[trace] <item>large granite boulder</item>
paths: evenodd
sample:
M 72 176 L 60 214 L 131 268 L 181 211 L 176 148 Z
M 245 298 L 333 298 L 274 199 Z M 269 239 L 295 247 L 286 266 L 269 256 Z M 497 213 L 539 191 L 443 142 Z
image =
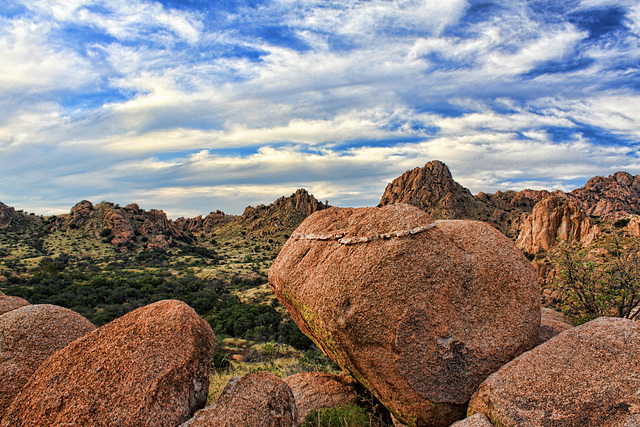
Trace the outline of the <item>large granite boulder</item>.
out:
M 27 305 L 0 315 L 0 420 L 15 397 L 22 389 L 39 366 L 50 356 L 62 349 L 75 340 L 95 330 L 95 326 L 82 316 L 68 309 L 52 305 Z
M 194 417 L 180 427 L 297 427 L 298 419 L 295 400 L 291 390 L 285 382 L 271 373 L 263 371 L 234 378 L 229 382 L 215 403 L 197 412 Z
M 496 425 L 507 427 L 547 426 L 562 427 L 578 426 L 585 427 L 627 427 L 640 425 L 640 356 L 637 351 L 640 346 L 640 324 L 627 319 L 613 318 L 600 318 L 568 330 L 532 350 L 521 355 L 487 378 L 474 395 L 469 407 L 469 413 L 483 413 Z
M 293 394 L 295 400 L 300 422 L 303 422 L 306 416 L 311 410 L 316 409 L 330 408 L 345 405 L 349 403 L 357 404 L 359 399 L 357 384 L 353 379 L 345 375 L 338 375 L 322 372 L 304 372 L 289 376 L 284 379 L 285 383 L 289 386 Z
M 16 309 L 21 307 L 29 305 L 29 302 L 19 297 L 12 296 L 8 296 L 0 292 L 0 315 Z
M 540 321 L 539 286 L 537 274 L 521 252 L 503 235 L 489 225 L 474 221 L 432 221 L 426 213 L 412 206 L 396 204 L 378 208 L 343 209 L 333 208 L 315 213 L 303 222 L 285 245 L 269 271 L 269 281 L 278 297 L 304 332 L 346 371 L 372 392 L 403 423 L 421 426 L 448 426 L 465 415 L 466 405 L 476 388 L 486 377 L 519 354 L 537 344 Z
M 194 412 L 205 404 L 208 391 L 210 363 L 213 355 L 214 336 L 209 325 L 195 313 L 193 309 L 180 301 L 166 300 L 136 310 L 75 341 L 46 360 L 33 375 L 22 391 L 14 400 L 0 423 L 1 427 L 98 426 L 122 427 L 157 426 L 174 427 L 190 418 Z

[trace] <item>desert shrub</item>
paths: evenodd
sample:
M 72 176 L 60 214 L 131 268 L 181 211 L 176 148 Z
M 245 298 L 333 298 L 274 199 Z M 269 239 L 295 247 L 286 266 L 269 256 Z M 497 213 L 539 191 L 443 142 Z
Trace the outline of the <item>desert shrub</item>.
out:
M 315 409 L 310 411 L 305 418 L 302 427 L 369 427 L 369 418 L 364 409 L 354 404 L 347 404 L 347 405 L 331 408 L 326 408 L 318 410 Z
M 568 244 L 562 242 L 554 252 L 552 260 L 559 273 L 554 283 L 560 294 L 560 308 L 568 315 L 581 323 L 602 316 L 614 316 L 635 319 L 640 312 L 640 240 L 634 236 L 626 235 L 615 228 L 610 234 L 600 239 L 595 245 L 585 249 L 580 243 Z

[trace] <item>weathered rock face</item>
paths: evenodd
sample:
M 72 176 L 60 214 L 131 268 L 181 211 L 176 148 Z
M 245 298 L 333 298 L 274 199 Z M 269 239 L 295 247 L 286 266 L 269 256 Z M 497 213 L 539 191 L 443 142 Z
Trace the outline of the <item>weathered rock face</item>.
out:
M 54 232 L 59 230 L 78 229 L 97 238 L 103 238 L 120 250 L 124 251 L 137 245 L 143 245 L 150 248 L 156 247 L 165 248 L 171 245 L 173 238 L 186 239 L 186 234 L 180 226 L 168 219 L 163 211 L 153 209 L 149 211 L 144 210 L 134 203 L 122 208 L 109 202 L 104 202 L 94 206 L 91 202 L 84 200 L 75 205 L 68 216 L 58 216 L 49 223 L 49 231 Z
M 0 202 L 0 230 L 9 228 L 12 222 L 18 217 L 18 213 L 12 208 Z
M 300 422 L 303 422 L 307 414 L 314 409 L 330 408 L 345 405 L 349 403 L 357 404 L 359 398 L 357 390 L 357 383 L 352 379 L 345 375 L 338 375 L 321 372 L 306 372 L 293 375 L 284 379 L 285 383 L 289 386 L 294 396 Z
M 640 426 L 640 396 L 637 392 L 640 388 L 640 360 L 637 350 L 640 343 L 640 325 L 627 319 L 613 318 L 600 318 L 566 331 L 532 350 L 521 355 L 492 375 L 480 386 L 469 406 L 469 413 L 484 413 L 494 424 L 507 427 L 524 426 L 585 427 L 608 426 Z
M 478 219 L 479 204 L 470 191 L 454 181 L 448 168 L 445 164 L 439 161 L 427 162 L 423 168 L 416 168 L 405 173 L 388 184 L 380 202 L 380 206 L 398 203 L 404 203 L 413 205 L 429 213 L 432 218 L 463 219 Z
M 209 233 L 222 226 L 234 220 L 236 216 L 226 214 L 219 210 L 211 213 L 204 218 L 201 215 L 194 218 L 180 218 L 176 221 L 176 225 L 189 232 L 202 232 Z
M 467 401 L 483 379 L 514 357 L 537 344 L 540 321 L 539 285 L 536 273 L 521 252 L 503 235 L 487 224 L 473 221 L 432 221 L 426 213 L 410 205 L 396 204 L 381 208 L 331 209 L 316 213 L 304 221 L 284 246 L 269 272 L 269 282 L 300 328 L 344 369 L 371 391 L 402 422 L 412 425 L 448 426 L 454 421 L 464 417 Z
M 180 427 L 225 427 L 229 426 L 240 427 L 296 427 L 298 423 L 295 401 L 292 392 L 285 382 L 274 375 L 265 371 L 234 378 L 229 382 L 216 402 L 212 405 L 197 412 L 194 417 Z
M 547 341 L 566 330 L 573 328 L 573 325 L 569 319 L 561 313 L 545 307 L 542 307 L 541 312 L 541 322 L 539 340 L 540 344 Z
M 579 241 L 585 244 L 592 242 L 600 233 L 599 229 L 586 214 L 578 203 L 554 196 L 550 196 L 537 204 L 530 215 L 522 222 L 522 228 L 515 245 L 529 253 L 536 253 L 542 250 L 548 250 L 557 243 L 557 237 L 569 243 Z
M 176 426 L 190 418 L 193 413 L 205 404 L 209 381 L 209 367 L 213 353 L 214 337 L 209 325 L 184 303 L 168 299 L 133 311 L 72 343 L 46 360 L 33 375 L 22 391 L 14 400 L 0 423 L 2 427 L 69 426 Z
M 570 191 L 570 195 L 581 202 L 586 211 L 587 215 L 620 218 L 639 213 L 640 211 L 640 175 L 634 175 L 624 172 L 618 172 L 607 177 L 598 176 L 590 179 L 584 187 Z
M 80 315 L 68 309 L 52 305 L 28 305 L 8 312 L 0 316 L 0 420 L 16 395 L 20 392 L 31 376 L 36 370 L 47 358 L 63 348 L 76 339 L 96 329 L 89 321 Z
M 1 291 L 0 294 L 0 315 L 24 306 L 29 305 L 29 302 L 21 298 L 17 297 L 4 295 Z
M 494 427 L 486 416 L 482 414 L 475 414 L 470 417 L 463 420 L 457 422 L 450 427 Z

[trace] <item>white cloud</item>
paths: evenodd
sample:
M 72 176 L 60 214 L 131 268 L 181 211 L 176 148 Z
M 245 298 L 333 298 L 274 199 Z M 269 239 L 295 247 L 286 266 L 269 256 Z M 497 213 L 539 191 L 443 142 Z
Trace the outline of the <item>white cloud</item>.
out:
M 92 69 L 92 65 L 86 60 L 68 48 L 53 45 L 47 40 L 52 30 L 52 24 L 31 22 L 24 20 L 18 20 L 12 21 L 0 18 L 0 50 L 0 91 L 7 92 L 18 92 L 22 93 L 45 92 L 67 89 L 77 89 L 95 81 L 98 76 Z
M 628 18 L 628 25 L 631 30 L 635 35 L 640 36 L 640 3 L 636 3 L 630 10 L 627 16 Z
M 489 53 L 486 59 L 486 63 L 485 67 L 490 74 L 521 74 L 531 70 L 536 66 L 547 61 L 558 61 L 573 53 L 577 43 L 588 36 L 587 33 L 579 31 L 571 25 L 567 25 L 566 27 L 560 30 L 549 33 L 545 33 L 519 46 L 518 51 L 513 54 L 496 51 Z
M 80 25 L 92 26 L 102 30 L 119 40 L 132 40 L 149 35 L 156 38 L 162 38 L 162 33 L 157 29 L 163 29 L 171 32 L 181 39 L 193 44 L 199 40 L 202 30 L 203 24 L 196 15 L 172 9 L 166 9 L 160 2 L 139 0 L 100 0 L 96 1 L 78 0 L 39 0 L 27 5 L 32 9 L 44 14 L 48 14 L 60 22 L 70 22 Z M 97 8 L 103 10 L 98 13 Z
M 394 1 L 375 0 L 366 2 L 358 2 L 346 1 L 333 3 L 333 7 L 326 7 L 326 2 L 310 2 L 311 7 L 301 20 L 292 22 L 297 26 L 314 30 L 345 35 L 358 39 L 366 39 L 381 31 L 401 28 L 405 30 L 417 30 L 426 31 L 433 34 L 440 34 L 445 28 L 458 20 L 468 5 L 467 0 L 454 0 L 445 2 L 434 0 L 402 0 Z M 322 7 L 314 7 L 322 3 Z

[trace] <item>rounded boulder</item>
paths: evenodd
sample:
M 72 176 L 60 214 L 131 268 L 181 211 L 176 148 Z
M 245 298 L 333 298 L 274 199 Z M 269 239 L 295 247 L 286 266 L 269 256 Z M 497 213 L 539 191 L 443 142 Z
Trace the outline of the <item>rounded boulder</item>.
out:
M 44 304 L 42 305 L 29 305 L 14 309 L 0 316 L 0 420 L 15 397 L 23 388 L 37 368 L 49 357 L 75 340 L 95 330 L 95 326 L 82 316 L 68 309 L 53 305 Z
M 640 325 L 633 320 L 617 318 L 600 318 L 563 332 L 513 360 L 485 380 L 474 395 L 469 406 L 469 414 L 483 413 L 496 425 L 507 427 L 548 426 L 561 427 L 595 427 L 606 426 L 627 427 L 640 425 L 640 357 L 637 350 L 640 346 Z
M 269 271 L 269 282 L 302 331 L 347 372 L 367 388 L 403 423 L 414 426 L 448 426 L 465 415 L 467 403 L 479 384 L 489 375 L 519 354 L 537 344 L 540 321 L 540 289 L 537 274 L 524 256 L 504 235 L 485 223 L 474 221 L 432 221 L 426 213 L 410 205 L 396 204 L 378 208 L 333 208 L 315 213 L 305 220 L 286 243 Z
M 194 412 L 205 404 L 208 391 L 210 363 L 213 355 L 214 335 L 209 325 L 189 306 L 179 301 L 165 300 L 137 309 L 75 341 L 49 358 L 40 366 L 8 409 L 0 425 L 4 427 L 23 427 L 84 425 L 117 427 L 158 426 L 173 427 L 189 419 Z
M 284 379 L 285 383 L 289 386 L 294 396 L 300 422 L 303 422 L 307 414 L 314 409 L 332 408 L 350 403 L 357 404 L 359 399 L 357 384 L 354 380 L 345 375 L 338 375 L 322 372 L 303 372 L 289 376 Z
M 29 305 L 29 302 L 19 297 L 12 296 L 8 296 L 0 292 L 0 315 L 16 309 L 22 307 Z
M 298 419 L 295 400 L 290 388 L 283 380 L 268 372 L 262 371 L 234 378 L 228 383 L 219 398 L 211 405 L 197 412 L 194 417 L 179 427 L 298 427 Z

